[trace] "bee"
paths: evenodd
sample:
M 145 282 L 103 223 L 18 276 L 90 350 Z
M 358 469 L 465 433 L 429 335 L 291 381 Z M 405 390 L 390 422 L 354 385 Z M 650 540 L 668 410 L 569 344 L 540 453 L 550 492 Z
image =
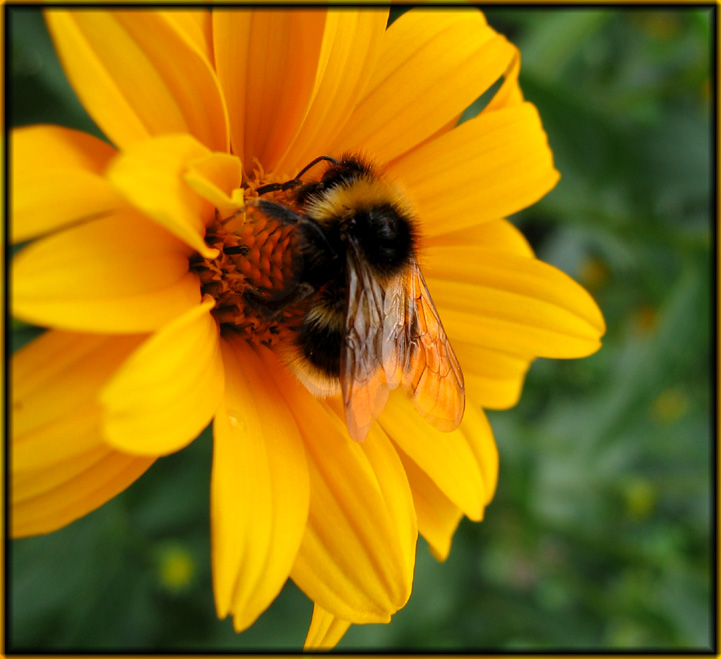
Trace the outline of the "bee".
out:
M 295 227 L 295 283 L 292 293 L 285 291 L 270 297 L 248 290 L 245 298 L 274 314 L 299 305 L 304 311 L 291 336 L 288 361 L 294 373 L 314 395 L 325 396 L 341 392 L 348 432 L 355 441 L 364 441 L 373 420 L 381 414 L 391 390 L 401 386 L 423 418 L 442 431 L 454 430 L 462 419 L 465 403 L 463 374 L 432 300 L 418 264 L 418 222 L 399 189 L 366 158 L 346 153 L 339 161 L 326 155 L 315 159 L 292 180 L 258 187 L 258 198 L 251 203 L 265 216 Z M 329 163 L 320 178 L 304 182 L 301 177 L 322 161 Z M 275 192 L 272 199 L 263 196 Z

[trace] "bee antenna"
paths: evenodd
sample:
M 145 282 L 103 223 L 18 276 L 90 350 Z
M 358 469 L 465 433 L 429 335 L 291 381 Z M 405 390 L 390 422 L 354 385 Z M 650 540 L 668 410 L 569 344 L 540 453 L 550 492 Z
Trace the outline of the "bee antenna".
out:
M 306 172 L 318 163 L 322 161 L 326 161 L 330 162 L 335 165 L 340 165 L 339 161 L 329 156 L 324 155 L 316 158 L 312 161 L 300 171 L 297 175 L 294 180 L 299 180 L 305 172 Z
M 256 192 L 258 196 L 277 191 L 286 191 L 302 185 L 301 176 L 318 163 L 322 161 L 327 161 L 332 163 L 337 166 L 340 162 L 329 156 L 319 156 L 312 161 L 299 172 L 294 179 L 292 179 L 283 183 L 272 183 L 261 186 L 256 189 Z

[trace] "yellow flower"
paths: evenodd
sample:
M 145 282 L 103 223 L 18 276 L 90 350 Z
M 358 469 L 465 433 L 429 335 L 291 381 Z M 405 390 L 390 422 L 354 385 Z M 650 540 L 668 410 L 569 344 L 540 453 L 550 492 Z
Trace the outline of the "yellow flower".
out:
M 246 629 L 269 606 L 289 576 L 316 604 L 306 647 L 334 646 L 351 623 L 387 622 L 410 596 L 418 532 L 426 538 L 439 561 L 447 558 L 454 530 L 463 515 L 479 521 L 496 487 L 497 452 L 482 408 L 506 408 L 516 403 L 526 371 L 534 357 L 579 357 L 597 351 L 605 324 L 590 295 L 561 272 L 537 260 L 518 231 L 504 218 L 541 198 L 558 180 L 539 116 L 518 88 L 518 50 L 489 27 L 479 11 L 410 10 L 386 29 L 388 11 L 63 11 L 51 9 L 45 13 L 63 65 L 81 101 L 111 143 L 56 125 L 22 128 L 11 134 L 12 235 L 15 242 L 39 238 L 21 251 L 13 263 L 12 309 L 16 317 L 51 329 L 15 356 L 13 367 L 12 531 L 15 537 L 54 531 L 96 508 L 135 481 L 159 457 L 185 447 L 213 420 L 214 450 L 211 484 L 211 535 L 215 601 L 219 617 L 233 616 L 236 630 Z M 251 324 L 239 324 L 215 305 L 234 278 L 259 265 L 261 256 L 234 255 L 229 268 L 221 247 L 242 231 L 258 231 L 258 214 L 243 218 L 244 199 L 259 183 L 288 181 L 316 157 L 349 151 L 368 154 L 402 185 L 417 212 L 421 228 L 420 260 L 427 284 L 465 374 L 467 403 L 461 428 L 444 434 L 421 420 L 402 394 L 394 394 L 364 443 L 351 442 L 334 400 L 316 400 L 292 375 Z M 480 115 L 457 126 L 462 111 L 500 79 L 504 80 Z

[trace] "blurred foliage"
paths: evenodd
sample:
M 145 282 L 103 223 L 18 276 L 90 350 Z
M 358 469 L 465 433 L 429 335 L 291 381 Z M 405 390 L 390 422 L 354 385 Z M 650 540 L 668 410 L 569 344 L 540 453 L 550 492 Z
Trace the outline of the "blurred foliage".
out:
M 514 410 L 489 413 L 501 454 L 500 487 L 483 523 L 462 522 L 447 563 L 437 564 L 420 541 L 414 591 L 409 603 L 389 625 L 353 626 L 339 649 L 617 649 L 700 650 L 711 647 L 713 559 L 710 538 L 714 457 L 711 417 L 712 231 L 711 180 L 713 82 L 710 78 L 713 9 L 548 9 L 495 7 L 487 11 L 488 22 L 521 48 L 523 92 L 540 110 L 562 179 L 554 192 L 514 219 L 542 257 L 586 285 L 603 309 L 609 327 L 602 351 L 587 359 L 567 362 L 539 360 L 530 371 L 521 402 Z M 208 431 L 185 451 L 161 460 L 124 494 L 87 517 L 52 535 L 15 541 L 11 547 L 9 636 L 16 649 L 164 649 L 198 650 L 299 649 L 310 619 L 311 604 L 291 583 L 252 629 L 238 636 L 230 623 L 215 618 L 210 577 L 208 500 L 211 442 Z M 50 121 L 98 133 L 65 81 L 37 11 L 11 9 L 11 117 L 13 126 Z M 14 340 L 20 346 L 37 332 L 18 323 Z

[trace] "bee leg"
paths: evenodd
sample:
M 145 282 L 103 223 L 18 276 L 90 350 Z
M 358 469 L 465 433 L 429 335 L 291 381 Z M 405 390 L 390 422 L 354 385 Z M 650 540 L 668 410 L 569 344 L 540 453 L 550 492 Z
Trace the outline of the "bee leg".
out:
M 263 199 L 253 200 L 252 205 L 258 207 L 262 213 L 271 218 L 279 221 L 284 224 L 297 224 L 302 220 L 302 216 L 296 213 L 289 208 L 281 204 L 271 201 Z
M 279 191 L 287 191 L 299 186 L 303 183 L 298 179 L 294 179 L 283 183 L 275 183 L 267 184 L 257 188 L 256 192 L 259 197 L 270 192 Z
M 268 320 L 279 319 L 285 309 L 306 299 L 315 292 L 315 288 L 306 282 L 301 282 L 289 293 L 283 291 L 271 296 L 265 296 L 254 289 L 248 289 L 243 292 L 243 296 L 246 302 L 258 309 L 263 309 L 267 314 Z
M 327 248 L 334 258 L 337 258 L 337 254 L 328 241 L 327 237 L 318 223 L 310 219 L 306 216 L 300 215 L 289 208 L 281 204 L 267 200 L 254 200 L 252 204 L 258 207 L 264 214 L 285 224 L 298 224 L 302 223 L 307 226 L 316 233 L 325 244 Z

